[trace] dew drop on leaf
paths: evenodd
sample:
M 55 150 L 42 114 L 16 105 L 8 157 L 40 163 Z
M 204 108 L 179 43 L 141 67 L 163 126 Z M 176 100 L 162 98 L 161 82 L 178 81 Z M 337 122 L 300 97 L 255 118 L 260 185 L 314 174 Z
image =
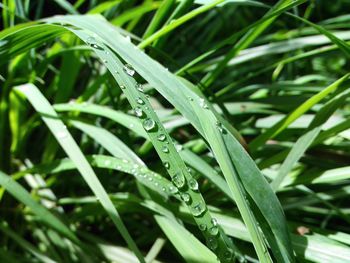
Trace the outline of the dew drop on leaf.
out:
M 215 250 L 218 246 L 218 244 L 216 238 L 212 237 L 209 237 L 207 243 L 208 247 L 212 250 Z
M 214 236 L 215 236 L 219 233 L 219 229 L 218 226 L 214 226 L 209 229 L 209 233 Z
M 134 110 L 135 115 L 140 118 L 141 117 L 145 114 L 144 113 L 143 111 L 140 107 L 136 107 Z
M 165 142 L 166 136 L 165 134 L 164 134 L 159 134 L 157 137 L 158 140 L 163 142 L 164 140 Z
M 232 260 L 233 254 L 232 250 L 230 249 L 228 249 L 228 250 L 224 252 L 224 256 L 225 260 L 230 261 Z
M 156 124 L 154 120 L 149 118 L 147 118 L 147 119 L 143 121 L 143 126 L 146 131 L 150 131 L 156 128 Z
M 169 170 L 170 166 L 169 162 L 164 162 L 164 166 L 167 170 L 168 168 Z
M 181 198 L 185 203 L 189 203 L 191 199 L 190 195 L 187 193 L 183 193 L 182 195 L 181 193 Z
M 177 188 L 182 188 L 185 184 L 185 179 L 182 173 L 179 172 L 175 174 L 172 178 L 172 180 L 174 184 Z
M 198 182 L 193 178 L 189 180 L 188 185 L 189 183 L 189 188 L 193 190 L 193 191 L 197 191 L 199 188 Z
M 202 215 L 205 212 L 206 208 L 205 204 L 201 201 L 198 202 L 191 207 L 191 213 L 195 216 L 197 217 Z
M 59 131 L 57 134 L 57 138 L 60 139 L 64 139 L 68 137 L 68 133 L 65 131 Z
M 170 184 L 168 188 L 170 193 L 173 194 L 177 193 L 178 191 L 178 189 L 171 184 Z
M 139 92 L 144 93 L 143 85 L 139 83 L 137 83 L 136 86 L 136 88 Z
M 125 64 L 127 65 L 124 65 L 123 69 L 125 73 L 132 77 L 133 75 L 134 77 L 135 72 L 134 68 L 129 64 Z
M 177 152 L 179 152 L 183 150 L 183 146 L 179 144 L 178 143 L 175 147 Z
M 216 126 L 219 131 L 219 132 L 223 132 L 223 128 L 222 124 L 218 121 L 216 122 Z
M 163 146 L 162 148 L 162 152 L 167 153 L 169 152 L 169 150 L 167 146 Z
M 200 107 L 205 108 L 203 109 L 208 109 L 208 106 L 203 98 L 201 98 L 200 101 Z
M 96 49 L 102 49 L 98 44 L 95 38 L 93 37 L 89 37 L 86 41 L 89 46 Z
M 200 224 L 199 227 L 200 230 L 204 232 L 204 230 L 205 232 L 207 228 L 206 224 Z

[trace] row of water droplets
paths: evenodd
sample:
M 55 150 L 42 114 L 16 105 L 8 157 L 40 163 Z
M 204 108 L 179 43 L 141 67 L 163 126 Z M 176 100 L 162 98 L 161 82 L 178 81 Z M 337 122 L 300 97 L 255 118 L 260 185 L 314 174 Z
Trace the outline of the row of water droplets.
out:
M 141 84 L 137 83 L 135 86 L 136 90 L 141 94 L 136 99 L 137 106 L 134 109 L 135 115 L 142 120 L 142 125 L 146 132 L 151 133 L 156 133 L 157 140 L 161 145 L 160 149 L 163 154 L 167 155 L 171 152 L 170 144 L 171 140 L 166 133 L 162 132 L 163 127 L 158 127 L 157 122 L 152 117 L 147 114 L 151 109 L 146 105 L 146 101 L 143 97 L 148 98 L 143 95 L 144 91 Z M 194 203 L 191 196 L 190 191 L 197 192 L 199 191 L 199 186 L 197 181 L 191 176 L 189 176 L 187 181 L 183 171 L 176 171 L 175 174 L 171 174 L 172 181 L 175 186 L 170 186 L 170 192 L 175 193 L 179 192 L 181 198 L 190 208 L 191 213 L 196 217 L 200 217 L 207 209 L 205 203 L 200 199 Z M 218 248 L 218 243 L 219 227 L 216 219 L 212 218 L 210 225 L 202 223 L 199 225 L 199 229 L 204 232 L 208 232 L 210 235 L 207 240 L 207 244 L 210 249 L 215 250 Z M 123 68 L 124 72 L 133 78 L 135 71 L 128 63 Z M 228 249 L 224 254 L 225 259 L 229 261 L 233 258 L 233 253 L 231 249 Z M 171 168 L 171 163 L 165 160 L 164 167 L 169 171 Z M 201 101 L 202 107 L 207 109 L 207 105 Z M 191 169 L 187 168 L 187 173 L 191 174 Z
M 198 195 L 200 198 L 193 202 L 190 192 L 198 192 L 199 188 L 198 182 L 190 174 L 191 170 L 187 169 L 186 171 L 178 171 L 171 175 L 173 185 L 168 186 L 168 191 L 172 194 L 180 193 L 181 198 L 189 207 L 192 214 L 195 218 L 199 218 L 208 210 L 200 194 Z M 135 87 L 139 95 L 135 100 L 136 103 L 130 103 L 133 105 L 137 104 L 134 108 L 135 115 L 142 120 L 142 126 L 148 134 L 156 134 L 157 141 L 162 144 L 160 149 L 163 154 L 168 155 L 173 147 L 172 141 L 170 145 L 169 143 L 170 139 L 166 133 L 162 132 L 163 127 L 158 127 L 157 123 L 152 117 L 152 108 L 148 106 L 148 96 L 144 94 L 142 84 L 136 83 Z M 210 224 L 201 223 L 199 226 L 200 230 L 204 233 L 207 238 L 207 244 L 210 249 L 215 250 L 218 248 L 218 239 L 221 234 L 216 219 L 212 218 Z M 97 42 L 95 38 L 91 37 L 86 41 L 90 47 L 99 50 L 105 50 Z M 232 261 L 233 255 L 233 251 L 225 244 L 226 250 L 223 255 L 226 262 Z M 124 72 L 132 78 L 136 72 L 131 65 L 127 64 L 123 68 Z M 199 105 L 204 109 L 210 109 L 204 99 L 199 99 Z M 164 167 L 168 170 L 172 170 L 170 166 L 170 162 L 164 161 Z M 134 172 L 129 171 L 136 176 L 144 176 L 145 173 L 136 173 L 136 167 Z M 222 125 L 218 122 L 217 125 L 219 131 L 223 131 Z M 108 59 L 103 59 L 104 64 L 108 63 Z M 148 177 L 148 180 L 152 181 L 153 177 Z M 166 191 L 167 189 L 162 186 L 162 190 Z M 125 86 L 121 85 L 121 89 L 125 89 Z M 107 56 L 109 51 L 104 51 Z M 189 97 L 190 102 L 194 100 Z M 186 177 L 187 177 L 188 179 L 187 185 L 186 182 Z M 113 73 L 119 74 L 117 71 Z M 188 175 L 185 177 L 184 173 Z
M 115 158 L 105 157 L 103 163 L 103 167 L 117 170 L 126 173 L 131 174 L 137 178 L 141 183 L 163 195 L 165 194 L 166 196 L 176 194 L 170 182 L 158 174 L 150 170 L 145 166 L 138 164 L 126 159 L 119 159 Z

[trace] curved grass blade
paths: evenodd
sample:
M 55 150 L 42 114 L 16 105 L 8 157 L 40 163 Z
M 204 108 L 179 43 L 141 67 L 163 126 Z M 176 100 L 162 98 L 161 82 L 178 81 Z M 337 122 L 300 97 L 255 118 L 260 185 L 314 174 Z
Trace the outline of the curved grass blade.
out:
M 114 121 L 122 125 L 136 133 L 137 135 L 142 137 L 148 139 L 147 135 L 144 130 L 138 119 L 134 117 L 124 113 L 113 110 L 107 107 L 93 104 L 86 104 L 69 103 L 65 104 L 59 104 L 53 105 L 56 111 L 60 112 L 69 111 L 77 111 L 85 113 L 89 113 L 95 115 L 104 117 Z M 222 177 L 218 175 L 216 170 L 209 165 L 197 155 L 190 151 L 190 150 L 179 148 L 179 153 L 186 163 L 199 171 L 215 185 L 220 189 L 228 196 L 232 198 L 226 182 Z M 164 124 L 168 131 L 169 122 Z M 82 129 L 83 132 L 86 129 Z M 114 155 L 115 157 L 119 156 Z
M 165 167 L 170 175 L 174 184 L 177 188 L 183 200 L 186 204 L 193 215 L 193 217 L 199 227 L 206 227 L 202 232 L 206 238 L 209 246 L 216 251 L 219 258 L 224 262 L 230 261 L 228 254 L 232 257 L 234 252 L 238 254 L 237 250 L 217 225 L 215 220 L 211 217 L 204 200 L 200 193 L 198 183 L 193 177 L 178 153 L 170 136 L 157 116 L 143 91 L 143 89 L 133 78 L 134 70 L 131 66 L 122 64 L 116 56 L 103 43 L 99 42 L 99 47 L 96 51 L 121 87 L 129 102 L 135 111 L 157 152 L 163 162 Z M 89 35 L 83 34 L 82 30 L 74 33 L 83 39 L 89 39 Z
M 343 104 L 350 92 L 350 91 L 346 90 L 339 94 L 332 99 L 321 108 L 316 114 L 313 120 L 308 127 L 308 131 L 299 138 L 294 145 L 283 163 L 280 168 L 277 176 L 270 185 L 276 191 L 285 178 L 291 170 L 293 166 L 301 157 L 309 146 L 313 143 L 315 139 L 319 134 L 322 128 L 322 126 L 331 116 L 337 109 L 337 108 Z
M 134 48 L 132 44 L 119 35 L 116 31 L 101 19 L 88 18 L 96 22 L 93 23 L 86 23 L 86 16 L 83 22 L 79 17 L 71 17 L 70 22 L 74 25 L 88 29 L 102 36 L 98 43 L 101 44 L 103 40 L 128 62 L 132 64 L 136 71 L 140 74 L 153 86 L 184 115 L 189 119 L 199 132 L 203 133 L 203 129 L 199 121 L 199 117 L 187 103 L 189 96 L 198 101 L 202 102 L 203 99 L 189 89 L 185 85 L 157 63 L 153 61 L 140 51 Z M 230 156 L 244 185 L 263 214 L 277 239 L 279 240 L 278 245 L 281 246 L 283 252 L 275 250 L 276 255 L 282 255 L 288 257 L 293 262 L 293 254 L 290 247 L 289 235 L 285 223 L 280 223 L 285 221 L 283 212 L 276 197 L 264 178 L 262 177 L 255 164 L 236 140 L 232 134 L 228 132 L 224 139 L 230 151 L 235 152 L 234 156 L 231 154 Z M 102 61 L 107 60 L 107 66 L 111 67 L 110 65 L 114 63 L 102 50 L 95 49 L 96 53 L 101 55 Z M 112 31 L 116 33 L 112 39 L 107 32 Z M 52 20 L 51 22 L 60 21 L 58 17 Z M 105 31 L 97 30 L 103 27 L 107 27 Z M 271 229 L 262 229 L 268 234 Z M 116 69 L 110 67 L 110 72 L 114 72 Z M 209 104 L 205 99 L 203 104 Z M 215 122 L 210 125 L 216 126 Z M 66 22 L 68 17 L 64 17 Z M 87 35 L 83 39 L 88 39 Z M 198 104 L 197 108 L 202 108 Z M 249 166 L 249 172 L 246 171 Z M 228 177 L 232 174 L 226 174 Z M 259 181 L 258 185 L 255 181 Z M 264 194 L 265 198 L 261 198 Z M 277 224 L 272 222 L 278 222 Z
M 209 72 L 202 80 L 202 83 L 207 87 L 212 84 L 219 75 L 224 69 L 229 61 L 235 56 L 242 50 L 246 48 L 254 42 L 259 35 L 277 19 L 278 15 L 277 15 L 270 18 L 265 21 L 260 23 L 255 27 L 247 32 L 227 53 L 223 60 L 218 63 L 214 70 Z M 269 16 L 272 12 L 277 12 L 281 9 L 290 8 L 293 6 L 296 6 L 295 3 L 300 4 L 305 1 L 281 0 L 280 0 L 266 13 L 265 17 Z
M 198 118 L 191 108 L 188 107 L 187 98 L 190 95 L 199 99 L 198 96 L 191 91 L 180 81 L 171 74 L 164 68 L 141 52 L 134 48 L 134 46 L 120 35 L 118 31 L 101 19 L 90 17 L 83 17 L 72 17 L 56 18 L 48 20 L 52 23 L 61 23 L 61 21 L 73 24 L 76 26 L 85 28 L 92 32 L 101 36 L 103 40 L 107 42 L 109 46 L 129 63 L 131 63 L 138 73 L 140 74 L 154 87 L 187 118 L 189 119 L 199 132 L 204 134 Z M 259 209 L 263 210 L 262 206 L 267 206 L 275 212 L 271 214 L 267 212 L 263 214 L 272 228 L 274 226 L 273 222 L 276 218 L 281 219 L 277 228 L 273 229 L 275 235 L 282 240 L 280 244 L 287 249 L 289 255 L 292 255 L 285 226 L 284 216 L 279 207 L 278 201 L 269 187 L 265 179 L 261 177 L 261 174 L 252 160 L 244 150 L 241 145 L 237 144 L 233 134 L 229 133 L 224 139 L 226 144 L 231 146 L 228 148 L 235 153 L 230 155 L 231 159 L 235 165 L 243 184 L 256 203 Z M 269 196 L 269 198 L 260 198 L 259 194 Z M 242 160 L 242 165 L 236 163 Z M 255 184 L 257 179 L 260 184 Z M 250 168 L 248 173 L 246 167 Z M 105 31 L 100 29 L 105 27 Z M 113 38 L 110 33 L 113 32 Z M 262 231 L 271 231 L 266 229 Z
M 77 244 L 81 244 L 79 240 L 74 233 L 48 210 L 34 200 L 28 192 L 19 183 L 15 181 L 9 176 L 0 171 L 0 185 L 6 189 L 9 193 L 19 201 L 29 207 L 32 211 L 35 214 L 47 225 L 59 233 L 68 238 Z
M 255 150 L 259 147 L 263 145 L 267 140 L 273 138 L 279 134 L 293 122 L 301 116 L 306 112 L 313 106 L 338 88 L 343 82 L 349 78 L 350 74 L 346 74 L 346 75 L 336 81 L 321 91 L 310 98 L 280 121 L 252 141 L 249 145 L 251 150 Z
M 163 231 L 182 256 L 187 262 L 217 262 L 216 256 L 209 250 L 200 242 L 196 239 L 194 237 L 191 233 L 181 226 L 178 222 L 173 219 L 168 218 L 164 216 L 156 215 L 155 218 L 157 222 Z
M 146 167 L 130 161 L 105 155 L 94 155 L 90 156 L 86 156 L 86 160 L 90 163 L 90 165 L 97 168 L 101 168 L 118 171 L 132 175 L 141 183 L 152 190 L 167 198 L 170 196 L 174 196 L 175 198 L 180 199 L 179 195 L 175 188 L 169 180 L 154 172 L 150 170 Z M 15 180 L 20 178 L 27 173 L 50 174 L 56 174 L 62 172 L 76 169 L 75 163 L 68 159 L 62 159 L 49 163 L 39 164 L 32 167 L 26 170 L 16 173 L 14 176 Z
M 10 228 L 6 222 L 1 222 L 0 225 L 0 229 L 3 233 L 11 238 L 16 241 L 17 244 L 25 250 L 26 250 L 37 258 L 40 262 L 47 263 L 53 263 L 57 262 L 57 261 L 50 258 L 44 254 L 29 242 L 23 238 Z M 13 262 L 11 261 L 6 261 L 9 262 Z M 18 261 L 21 262 L 23 261 Z
M 127 146 L 119 139 L 110 132 L 103 128 L 92 125 L 79 121 L 73 120 L 75 121 L 69 121 L 72 125 L 88 135 L 95 140 L 100 144 L 111 154 L 115 157 L 128 160 L 136 164 L 144 166 L 145 165 L 143 161 Z
M 68 156 L 74 163 L 86 182 L 97 197 L 104 208 L 131 249 L 139 259 L 142 262 L 144 262 L 143 256 L 128 232 L 117 211 L 97 177 L 76 143 L 61 120 L 59 119 L 57 114 L 46 99 L 34 85 L 30 84 L 19 86 L 15 88 L 25 95 L 42 118 L 56 139 Z

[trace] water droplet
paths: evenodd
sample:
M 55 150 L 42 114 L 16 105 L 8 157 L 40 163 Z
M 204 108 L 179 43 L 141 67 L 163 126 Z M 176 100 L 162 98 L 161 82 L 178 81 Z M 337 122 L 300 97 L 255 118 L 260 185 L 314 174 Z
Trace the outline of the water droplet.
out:
M 63 139 L 68 137 L 68 133 L 65 131 L 59 131 L 57 134 L 57 138 L 59 139 Z
M 218 120 L 216 123 L 217 128 L 219 131 L 219 132 L 223 133 L 224 132 L 224 128 L 222 124 L 222 122 L 221 124 Z
M 136 99 L 136 102 L 141 105 L 145 104 L 144 103 L 144 100 L 143 99 L 139 97 L 139 98 Z
M 192 189 L 193 191 L 197 191 L 199 188 L 198 182 L 193 178 L 191 179 L 190 179 L 188 183 L 191 190 Z
M 178 189 L 171 184 L 170 184 L 168 188 L 170 193 L 173 194 L 177 193 L 178 191 Z
M 202 232 L 206 231 L 207 227 L 206 224 L 201 224 L 200 223 L 199 228 Z
M 132 170 L 131 168 L 131 173 L 134 174 L 135 174 L 137 170 L 133 168 Z
M 189 101 L 191 101 L 192 103 L 193 99 L 193 98 L 189 96 L 188 97 Z
M 191 211 L 193 215 L 197 217 L 202 215 L 205 212 L 206 208 L 205 203 L 204 205 L 203 201 L 199 201 L 199 202 L 195 204 L 191 207 Z
M 212 250 L 215 250 L 218 246 L 218 244 L 216 238 L 212 237 L 209 237 L 207 243 L 208 247 Z
M 158 140 L 163 142 L 164 140 L 165 142 L 166 136 L 165 134 L 164 134 L 159 134 L 157 137 Z
M 164 166 L 167 170 L 168 168 L 169 170 L 170 166 L 169 162 L 164 162 Z
M 144 113 L 143 111 L 140 107 L 136 107 L 134 110 L 135 115 L 140 118 L 141 117 L 145 114 Z
M 102 49 L 98 44 L 95 38 L 93 37 L 89 37 L 86 41 L 88 45 L 92 47 L 93 48 L 98 49 Z
M 111 163 L 111 161 L 110 160 L 106 160 L 104 163 L 105 166 L 109 166 Z
M 219 229 L 218 226 L 214 226 L 209 229 L 209 233 L 214 236 L 215 236 L 219 233 Z
M 143 121 L 143 126 L 146 131 L 150 131 L 156 128 L 156 124 L 155 121 L 149 118 Z
M 117 170 L 121 170 L 123 168 L 119 165 L 117 165 L 116 168 Z
M 216 219 L 214 217 L 213 219 L 212 217 L 211 222 L 213 225 L 213 226 L 217 226 L 218 223 Z
M 126 37 L 125 35 L 125 40 L 129 42 L 131 42 L 131 38 L 128 34 Z
M 105 63 L 107 63 L 109 62 L 105 59 L 103 59 L 104 64 Z
M 148 178 L 149 181 L 153 181 L 153 179 L 151 176 L 149 177 Z
M 242 263 L 246 263 L 247 261 L 245 257 L 241 255 L 236 255 L 236 258 L 238 258 L 238 262 Z
M 228 249 L 228 250 L 224 252 L 224 256 L 225 260 L 230 261 L 232 260 L 233 255 L 233 251 L 230 249 Z
M 130 162 L 126 159 L 123 159 L 122 161 L 123 163 L 127 163 Z
M 183 150 L 183 146 L 179 144 L 178 143 L 175 147 L 177 152 L 179 152 Z
M 107 49 L 105 52 L 106 55 L 109 55 L 110 53 Z
M 129 128 L 131 128 L 131 130 L 134 126 L 134 124 L 132 122 L 130 125 L 129 123 Z
M 143 85 L 139 83 L 137 83 L 136 86 L 136 88 L 139 92 L 144 93 Z
M 190 195 L 187 193 L 183 193 L 182 195 L 181 193 L 181 198 L 185 203 L 189 203 L 191 199 Z
M 167 153 L 169 152 L 169 150 L 167 146 L 162 146 L 162 152 Z
M 125 64 L 127 65 L 124 65 L 123 69 L 125 73 L 132 77 L 135 73 L 135 71 L 131 65 L 129 64 Z
M 203 98 L 201 98 L 200 101 L 200 106 L 205 109 L 208 109 L 208 106 Z
M 185 184 L 185 179 L 182 173 L 179 172 L 175 174 L 172 178 L 172 180 L 174 184 L 177 188 L 182 188 Z

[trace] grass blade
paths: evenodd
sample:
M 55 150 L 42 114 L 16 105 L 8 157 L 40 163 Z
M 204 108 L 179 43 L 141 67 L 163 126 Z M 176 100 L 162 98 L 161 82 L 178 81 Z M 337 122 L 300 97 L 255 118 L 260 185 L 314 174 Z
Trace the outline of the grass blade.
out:
M 39 114 L 68 156 L 75 164 L 77 168 L 91 189 L 100 201 L 102 205 L 131 249 L 142 263 L 144 261 L 143 257 L 127 230 L 113 204 L 109 198 L 105 190 L 99 181 L 97 177 L 76 143 L 61 120 L 59 120 L 57 114 L 49 103 L 36 87 L 30 83 L 25 85 L 19 86 L 15 89 L 25 94 L 25 95 Z

